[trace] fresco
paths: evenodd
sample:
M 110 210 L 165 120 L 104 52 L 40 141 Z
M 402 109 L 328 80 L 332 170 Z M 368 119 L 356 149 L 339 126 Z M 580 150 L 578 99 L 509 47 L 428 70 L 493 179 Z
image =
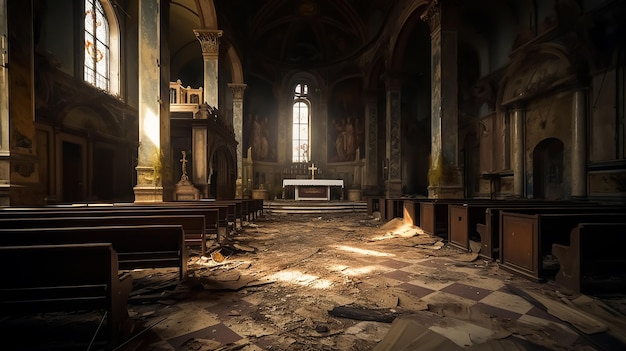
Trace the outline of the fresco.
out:
M 328 124 L 328 162 L 349 162 L 364 157 L 365 143 L 364 111 L 361 92 L 362 88 L 359 80 L 354 79 L 340 84 L 333 89 L 329 103 Z

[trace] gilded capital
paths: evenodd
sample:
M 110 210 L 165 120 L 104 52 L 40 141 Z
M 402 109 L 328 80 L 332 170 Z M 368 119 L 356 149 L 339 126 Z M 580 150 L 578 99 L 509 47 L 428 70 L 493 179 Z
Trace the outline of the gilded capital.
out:
M 227 85 L 231 88 L 233 95 L 233 99 L 236 100 L 243 100 L 243 98 L 244 92 L 247 86 L 246 84 L 242 84 L 230 83 Z
M 203 56 L 219 56 L 219 50 L 220 38 L 224 32 L 222 30 L 200 29 L 195 29 L 194 32 L 201 45 Z

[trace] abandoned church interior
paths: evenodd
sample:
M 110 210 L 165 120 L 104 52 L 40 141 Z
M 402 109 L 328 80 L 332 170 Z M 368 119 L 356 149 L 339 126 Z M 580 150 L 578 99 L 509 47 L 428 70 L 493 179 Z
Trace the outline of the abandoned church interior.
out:
M 0 260 L 5 274 L 0 279 L 0 336 L 19 350 L 454 350 L 458 349 L 609 350 L 626 349 L 626 261 L 623 254 L 626 235 L 626 2 L 617 0 L 0 0 Z

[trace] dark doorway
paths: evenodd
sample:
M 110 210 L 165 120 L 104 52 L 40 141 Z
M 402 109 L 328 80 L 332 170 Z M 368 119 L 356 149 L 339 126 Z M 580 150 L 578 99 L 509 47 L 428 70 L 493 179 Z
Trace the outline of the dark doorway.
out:
M 79 144 L 64 141 L 62 145 L 62 172 L 61 176 L 62 182 L 62 196 L 63 202 L 69 203 L 82 201 L 84 200 L 83 187 L 83 168 L 83 147 Z
M 113 180 L 115 179 L 114 172 L 114 150 L 103 148 L 97 148 L 94 150 L 93 165 L 93 176 L 92 193 L 96 200 L 111 200 L 115 198 L 115 190 L 113 184 Z
M 548 200 L 557 200 L 566 198 L 563 183 L 564 166 L 563 159 L 564 148 L 563 143 L 559 140 L 554 138 L 550 138 L 542 141 L 536 146 L 533 152 L 533 197 Z

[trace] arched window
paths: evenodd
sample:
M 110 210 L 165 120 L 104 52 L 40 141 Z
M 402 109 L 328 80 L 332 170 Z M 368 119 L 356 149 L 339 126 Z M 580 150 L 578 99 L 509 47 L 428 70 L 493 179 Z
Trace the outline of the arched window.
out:
M 308 93 L 308 85 L 304 84 L 297 84 L 294 91 L 293 115 L 292 150 L 292 162 L 308 162 L 309 158 L 309 153 L 310 147 L 309 143 L 310 135 L 310 102 L 307 97 Z
M 85 48 L 84 55 L 83 76 L 85 81 L 96 87 L 117 95 L 119 88 L 119 77 L 118 73 L 112 74 L 112 72 L 119 72 L 119 33 L 115 14 L 110 4 L 107 0 L 85 0 L 84 37 L 84 42 Z

